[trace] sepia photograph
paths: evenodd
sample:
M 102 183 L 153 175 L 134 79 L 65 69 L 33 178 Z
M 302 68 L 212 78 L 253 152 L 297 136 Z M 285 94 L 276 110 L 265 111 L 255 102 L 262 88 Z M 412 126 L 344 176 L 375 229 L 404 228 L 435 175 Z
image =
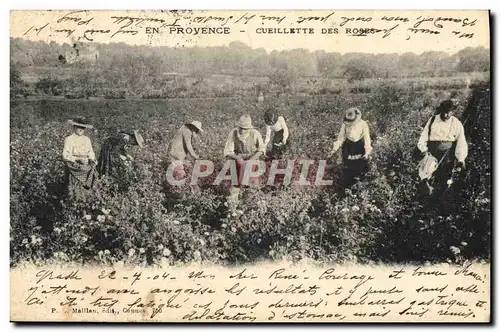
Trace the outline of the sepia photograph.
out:
M 13 10 L 10 14 L 10 231 L 11 321 L 32 321 L 293 322 L 385 322 L 398 321 L 489 322 L 490 316 L 492 133 L 489 11 L 167 11 Z

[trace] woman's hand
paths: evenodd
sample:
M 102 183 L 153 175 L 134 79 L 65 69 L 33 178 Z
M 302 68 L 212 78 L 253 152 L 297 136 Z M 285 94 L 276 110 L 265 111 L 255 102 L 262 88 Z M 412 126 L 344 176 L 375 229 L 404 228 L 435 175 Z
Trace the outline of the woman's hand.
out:
M 83 157 L 79 158 L 76 158 L 75 161 L 79 164 L 83 165 L 87 165 L 88 163 L 88 159 Z
M 455 167 L 454 166 L 454 171 L 460 172 L 461 171 L 464 169 L 465 169 L 465 163 L 461 161 L 459 163 L 458 161 Z

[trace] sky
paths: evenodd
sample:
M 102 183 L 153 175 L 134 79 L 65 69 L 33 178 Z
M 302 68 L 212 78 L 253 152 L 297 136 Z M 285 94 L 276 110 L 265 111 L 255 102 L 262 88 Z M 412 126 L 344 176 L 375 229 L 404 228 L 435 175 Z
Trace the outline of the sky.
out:
M 488 11 L 338 11 L 332 10 L 310 11 L 203 11 L 174 13 L 166 11 L 99 11 L 11 11 L 11 37 L 18 37 L 36 41 L 71 43 L 76 41 L 93 43 L 123 42 L 128 44 L 179 47 L 228 45 L 232 41 L 240 41 L 254 48 L 263 48 L 268 51 L 301 48 L 331 52 L 399 53 L 412 52 L 418 54 L 428 51 L 442 51 L 452 54 L 466 47 L 480 46 L 489 48 L 490 40 Z M 206 27 L 217 28 L 216 34 L 201 34 Z

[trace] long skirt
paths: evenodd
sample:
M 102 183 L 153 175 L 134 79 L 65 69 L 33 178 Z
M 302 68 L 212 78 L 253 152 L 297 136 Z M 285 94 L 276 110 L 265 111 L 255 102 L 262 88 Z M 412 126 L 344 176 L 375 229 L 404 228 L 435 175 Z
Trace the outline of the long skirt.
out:
M 447 182 L 452 174 L 454 157 L 453 150 L 454 145 L 452 142 L 430 141 L 428 143 L 428 152 L 434 156 L 438 161 L 439 164 L 437 169 L 433 175 L 433 182 L 439 187 L 444 188 Z
M 68 194 L 73 194 L 78 193 L 82 191 L 82 189 L 91 189 L 94 183 L 96 176 L 96 170 L 94 165 L 87 164 L 87 165 L 72 163 L 69 162 L 65 164 L 65 186 Z
M 282 158 L 285 153 L 290 150 L 290 136 L 287 140 L 286 144 L 282 144 L 283 140 L 283 134 L 284 134 L 283 130 L 281 130 L 274 133 L 273 138 L 270 149 L 267 154 L 267 157 L 272 159 L 279 158 L 277 159 Z

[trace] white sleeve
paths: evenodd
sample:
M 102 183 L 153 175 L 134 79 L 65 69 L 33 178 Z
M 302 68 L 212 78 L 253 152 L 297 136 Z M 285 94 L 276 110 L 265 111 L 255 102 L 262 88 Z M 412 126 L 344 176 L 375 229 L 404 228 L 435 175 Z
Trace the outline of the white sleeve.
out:
M 371 141 L 370 132 L 369 128 L 368 123 L 365 122 L 364 126 L 363 135 L 365 147 L 365 153 L 367 154 L 371 154 L 372 150 L 372 146 Z
M 464 162 L 468 154 L 468 145 L 465 137 L 464 130 L 462 123 L 457 119 L 457 128 L 458 134 L 456 147 L 455 154 L 456 157 L 459 162 Z
M 266 133 L 264 141 L 264 144 L 267 146 L 270 140 L 271 136 L 271 126 L 267 125 L 266 126 Z
M 88 156 L 89 160 L 96 160 L 95 154 L 94 152 L 90 138 L 87 138 L 88 150 Z
M 232 130 L 229 134 L 227 138 L 226 143 L 224 149 L 224 157 L 227 157 L 232 155 L 235 153 L 234 148 L 235 150 L 234 139 L 234 130 Z
M 419 140 L 417 144 L 418 149 L 423 153 L 428 151 L 427 143 L 429 139 L 429 127 L 432 116 L 431 119 L 428 120 L 420 136 Z
M 346 124 L 342 123 L 339 134 L 337 139 L 334 143 L 333 149 L 335 153 L 340 147 L 341 147 L 344 142 L 345 138 L 345 125 Z
M 266 151 L 266 146 L 267 146 L 264 142 L 262 138 L 262 137 L 261 133 L 257 130 L 256 129 L 255 135 L 257 147 L 257 152 L 265 153 Z
M 73 147 L 73 143 L 71 139 L 71 137 L 67 137 L 64 142 L 64 145 L 62 155 L 64 161 L 73 162 L 75 161 L 75 159 L 72 153 Z

